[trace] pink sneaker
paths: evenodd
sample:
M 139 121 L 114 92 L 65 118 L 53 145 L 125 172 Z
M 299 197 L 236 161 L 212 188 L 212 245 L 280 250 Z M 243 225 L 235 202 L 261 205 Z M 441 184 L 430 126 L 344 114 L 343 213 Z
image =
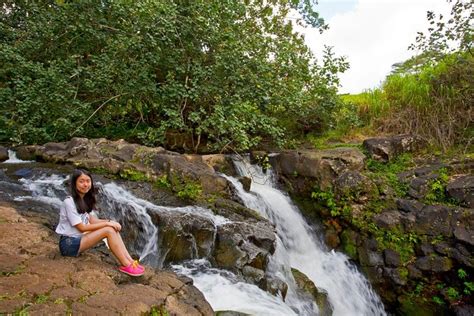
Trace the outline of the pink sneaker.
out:
M 144 274 L 144 269 L 143 267 L 139 268 L 137 263 L 133 262 L 128 266 L 123 266 L 119 267 L 119 271 L 120 271 L 131 276 L 140 276 Z
M 138 260 L 134 260 L 132 264 L 133 266 L 144 271 L 145 271 L 145 270 L 144 266 L 140 265 Z

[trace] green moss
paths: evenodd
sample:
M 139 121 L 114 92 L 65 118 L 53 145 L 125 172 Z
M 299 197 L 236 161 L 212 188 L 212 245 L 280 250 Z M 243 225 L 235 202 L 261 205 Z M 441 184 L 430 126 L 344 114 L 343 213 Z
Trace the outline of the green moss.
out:
M 142 172 L 132 169 L 123 169 L 125 170 L 121 170 L 119 174 L 121 178 L 134 181 L 147 181 L 149 180 L 149 176 Z
M 159 306 L 152 306 L 152 307 L 148 313 L 144 313 L 144 315 L 149 316 L 167 316 L 171 315 L 169 313 L 163 305 Z
M 160 188 L 170 189 L 171 188 L 171 184 L 169 180 L 168 179 L 167 175 L 163 175 L 159 177 L 158 177 L 154 183 L 154 186 Z

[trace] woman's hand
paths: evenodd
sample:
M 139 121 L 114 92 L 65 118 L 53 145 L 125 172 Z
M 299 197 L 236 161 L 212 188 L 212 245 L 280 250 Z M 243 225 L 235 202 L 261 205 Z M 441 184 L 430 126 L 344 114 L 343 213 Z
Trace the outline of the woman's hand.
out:
M 120 231 L 122 227 L 121 227 L 120 223 L 114 221 L 110 221 L 109 220 L 108 225 L 112 227 L 118 232 Z

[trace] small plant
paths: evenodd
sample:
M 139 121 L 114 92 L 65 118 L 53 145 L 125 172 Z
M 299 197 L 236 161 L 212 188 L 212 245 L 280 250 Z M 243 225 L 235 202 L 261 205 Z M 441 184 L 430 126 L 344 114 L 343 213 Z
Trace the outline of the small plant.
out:
M 434 302 L 439 305 L 445 305 L 445 303 L 440 297 L 436 296 L 435 296 L 433 297 L 432 298 L 433 302 Z
M 474 293 L 474 282 L 464 282 L 465 287 L 463 292 L 467 295 L 471 295 L 471 293 Z
M 36 304 L 42 304 L 47 302 L 49 298 L 49 295 L 45 294 L 40 294 L 36 296 L 35 301 Z
M 460 268 L 459 270 L 458 268 L 457 274 L 459 279 L 463 280 L 464 279 L 467 277 L 467 272 L 464 270 Z
M 416 285 L 414 293 L 417 295 L 419 295 L 423 292 L 424 286 L 425 285 L 421 282 Z
M 166 174 L 157 178 L 155 182 L 155 186 L 161 188 L 167 188 L 167 189 L 171 188 L 171 184 Z
M 333 217 L 335 216 L 339 216 L 341 213 L 341 211 L 337 204 L 333 193 L 332 190 L 324 191 L 317 190 L 311 193 L 311 197 L 316 200 L 324 206 L 327 207 Z
M 449 178 L 446 168 L 439 169 L 439 176 L 435 179 L 430 181 L 428 187 L 428 192 L 425 197 L 426 202 L 430 203 L 443 202 L 447 202 L 446 193 L 446 188 Z
M 179 197 L 185 199 L 196 200 L 200 197 L 202 196 L 202 188 L 200 184 L 191 182 L 187 182 L 178 190 L 177 195 Z
M 462 297 L 461 296 L 458 291 L 454 288 L 453 287 L 449 287 L 446 291 L 446 293 L 450 300 L 458 300 Z

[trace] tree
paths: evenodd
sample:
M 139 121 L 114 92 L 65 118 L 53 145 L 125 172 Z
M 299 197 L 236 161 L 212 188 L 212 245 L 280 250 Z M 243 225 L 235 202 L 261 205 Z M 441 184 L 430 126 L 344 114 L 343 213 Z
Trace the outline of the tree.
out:
M 297 121 L 309 111 L 323 126 L 329 121 L 326 109 L 334 102 L 325 102 L 335 96 L 335 74 L 346 67 L 345 60 L 327 54 L 325 66 L 318 66 L 314 57 L 287 17 L 291 10 L 299 10 L 306 24 L 324 27 L 323 22 L 310 5 L 313 1 L 263 0 L 234 1 L 230 0 L 196 1 L 192 0 L 50 1 L 39 2 L 21 0 L 4 2 L 0 25 L 0 107 L 4 124 L 0 128 L 0 141 L 13 141 L 19 143 L 41 143 L 47 141 L 67 139 L 72 136 L 126 138 L 152 145 L 165 143 L 170 133 L 184 135 L 187 149 L 196 151 L 206 145 L 207 150 L 244 150 L 257 145 L 265 138 L 277 142 L 283 140 L 284 133 L 299 128 Z

